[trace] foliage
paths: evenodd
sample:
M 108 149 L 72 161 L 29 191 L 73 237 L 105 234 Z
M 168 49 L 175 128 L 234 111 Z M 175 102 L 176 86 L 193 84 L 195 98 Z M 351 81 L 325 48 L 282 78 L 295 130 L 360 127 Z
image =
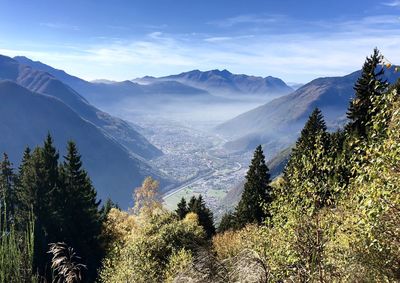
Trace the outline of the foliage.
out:
M 124 239 L 106 258 L 104 262 L 104 266 L 100 273 L 101 282 L 160 282 L 166 280 L 174 274 L 173 266 L 179 269 L 183 269 L 186 265 L 198 246 L 204 244 L 205 236 L 203 229 L 199 226 L 197 218 L 191 213 L 187 215 L 185 219 L 179 220 L 176 215 L 168 212 L 161 212 L 160 214 L 151 216 L 147 221 L 141 223 L 131 232 L 131 236 Z M 178 265 L 177 258 L 180 258 L 185 261 Z
M 175 212 L 180 219 L 182 219 L 191 213 L 195 213 L 198 217 L 199 225 L 202 226 L 206 234 L 209 239 L 214 235 L 216 231 L 213 220 L 213 215 L 210 209 L 206 205 L 201 195 L 197 197 L 193 195 L 187 204 L 186 201 L 183 197 L 178 204 L 178 206 Z
M 23 242 L 25 238 L 24 234 L 33 225 L 32 247 L 33 251 L 31 264 L 28 269 L 33 273 L 38 273 L 43 280 L 51 281 L 51 259 L 47 252 L 48 244 L 52 242 L 65 242 L 81 255 L 83 262 L 89 267 L 84 275 L 86 282 L 93 282 L 96 276 L 96 270 L 100 263 L 103 253 L 104 239 L 100 238 L 101 226 L 101 217 L 99 209 L 99 202 L 87 172 L 82 167 L 82 162 L 76 146 L 72 141 L 68 143 L 67 153 L 62 164 L 59 163 L 59 154 L 53 144 L 52 137 L 48 135 L 42 147 L 37 147 L 32 152 L 29 148 L 25 150 L 22 161 L 18 169 L 18 173 L 14 174 L 10 163 L 6 158 L 2 163 L 0 174 L 0 186 L 2 193 L 2 201 L 6 201 L 9 211 L 6 230 L 11 224 L 15 232 L 15 236 Z
M 346 129 L 328 134 L 320 110 L 315 110 L 310 117 L 297 142 L 283 176 L 273 183 L 273 201 L 267 210 L 273 215 L 268 225 L 225 232 L 217 235 L 213 239 L 213 245 L 220 261 L 229 267 L 229 259 L 236 257 L 245 250 L 254 250 L 268 270 L 268 280 L 274 282 L 398 282 L 400 278 L 400 244 L 398 235 L 400 231 L 400 199 L 399 195 L 400 179 L 400 109 L 399 84 L 388 90 L 384 82 L 378 80 L 379 74 L 368 72 L 376 70 L 379 59 L 377 49 L 372 57 L 368 58 L 363 70 L 363 74 L 356 86 L 356 91 L 361 91 L 355 99 L 362 99 L 362 103 L 355 100 L 349 110 L 355 114 Z M 362 85 L 366 76 L 375 80 L 373 87 Z
M 235 229 L 237 225 L 236 219 L 236 215 L 232 212 L 226 212 L 222 217 L 218 227 L 217 232 L 220 233 L 230 230 Z
M 133 212 L 138 215 L 141 214 L 145 216 L 151 217 L 155 213 L 160 210 L 162 206 L 159 197 L 158 192 L 159 186 L 159 182 L 148 176 L 143 182 L 141 187 L 136 188 L 134 191 L 134 195 L 135 205 L 133 209 Z
M 13 220 L 15 212 L 15 190 L 16 176 L 13 171 L 11 162 L 9 160 L 7 154 L 4 153 L 3 161 L 0 164 L 0 220 L 1 218 L 0 226 L 5 225 L 8 227 Z
M 33 259 L 34 243 L 33 239 L 34 235 L 34 227 L 32 219 L 24 232 L 20 234 L 15 228 L 15 224 L 7 225 L 3 225 L 0 231 L 0 282 L 5 283 L 14 282 L 18 283 L 29 282 L 38 282 L 38 277 L 34 273 L 32 267 Z M 3 220 L 7 219 L 7 211 L 4 211 Z

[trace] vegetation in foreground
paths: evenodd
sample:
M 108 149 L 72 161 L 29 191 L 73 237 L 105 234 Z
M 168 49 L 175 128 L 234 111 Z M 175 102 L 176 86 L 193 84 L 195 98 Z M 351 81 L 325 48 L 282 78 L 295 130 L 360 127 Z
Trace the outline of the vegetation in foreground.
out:
M 164 210 L 159 199 L 158 182 L 149 177 L 135 191 L 135 206 L 129 211 L 122 211 L 109 201 L 101 209 L 87 173 L 83 169 L 75 144 L 68 143 L 68 153 L 61 164 L 50 135 L 42 147 L 26 151 L 22 163 L 15 174 L 6 154 L 0 168 L 1 223 L 0 256 L 0 282 L 127 282 L 400 282 L 400 164 L 400 84 L 390 86 L 382 80 L 383 68 L 378 50 L 374 50 L 374 54 L 366 60 L 362 70 L 362 75 L 355 85 L 356 97 L 350 104 L 348 112 L 349 121 L 345 128 L 332 133 L 328 132 L 321 111 L 317 109 L 311 114 L 291 154 L 290 159 L 281 176 L 271 181 L 262 148 L 257 147 L 247 175 L 242 198 L 234 210 L 224 216 L 216 233 L 211 214 L 201 196 L 188 200 L 182 199 L 174 213 Z

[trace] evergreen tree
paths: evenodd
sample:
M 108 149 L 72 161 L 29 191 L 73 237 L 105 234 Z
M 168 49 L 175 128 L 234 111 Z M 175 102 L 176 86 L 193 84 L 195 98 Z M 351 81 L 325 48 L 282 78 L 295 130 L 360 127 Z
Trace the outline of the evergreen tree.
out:
M 46 224 L 50 223 L 49 217 L 52 215 L 49 211 L 48 200 L 48 191 L 45 190 L 50 186 L 44 183 L 45 178 L 43 156 L 41 148 L 36 148 L 32 153 L 26 148 L 23 159 L 19 169 L 17 192 L 18 216 L 18 226 L 22 229 L 26 229 L 29 223 L 31 213 L 33 214 L 34 222 L 34 241 L 33 264 L 33 270 L 45 278 L 50 278 L 50 269 L 49 258 L 46 253 L 49 241 L 49 236 L 53 236 L 47 230 Z
M 119 206 L 113 202 L 109 197 L 107 200 L 100 210 L 100 221 L 103 223 L 106 219 L 108 214 L 112 208 L 120 209 L 119 208 Z
M 45 196 L 45 201 L 43 209 L 47 215 L 42 217 L 43 224 L 45 227 L 49 242 L 56 242 L 61 236 L 63 232 L 61 227 L 63 211 L 61 209 L 61 203 L 63 195 L 61 193 L 59 171 L 59 154 L 53 144 L 53 140 L 50 134 L 48 134 L 40 151 L 42 160 L 42 178 L 41 182 L 43 191 Z
M 324 147 L 327 145 L 327 128 L 323 116 L 321 112 L 318 108 L 315 108 L 312 113 L 309 117 L 296 142 L 296 146 L 292 150 L 290 158 L 284 170 L 283 178 L 287 181 L 290 181 L 289 177 L 295 168 L 301 168 L 300 161 L 301 163 L 301 157 L 307 153 L 315 150 L 317 146 L 316 140 L 318 136 Z
M 32 176 L 31 175 L 31 151 L 28 146 L 24 151 L 23 157 L 20 165 L 18 169 L 18 175 L 16 189 L 16 204 L 18 208 L 16 212 L 16 220 L 19 230 L 23 230 L 28 223 L 31 213 L 33 213 L 33 195 L 29 185 L 29 180 Z
M 216 231 L 213 220 L 213 214 L 209 208 L 207 208 L 205 203 L 201 195 L 200 195 L 196 198 L 194 195 L 190 200 L 188 206 L 188 212 L 192 212 L 197 214 L 199 219 L 199 223 L 203 228 L 206 233 L 207 237 L 210 238 L 214 235 Z
M 185 198 L 182 197 L 181 201 L 178 203 L 177 208 L 175 211 L 177 214 L 179 218 L 179 219 L 183 219 L 186 215 L 188 212 L 188 206 L 186 202 Z
M 226 231 L 235 229 L 237 225 L 236 216 L 234 213 L 230 212 L 226 213 L 222 216 L 221 221 L 218 227 L 217 231 L 218 233 L 222 233 Z
M 271 194 L 272 190 L 270 186 L 270 179 L 269 170 L 265 162 L 265 157 L 261 145 L 259 145 L 256 149 L 248 171 L 246 177 L 246 181 L 241 199 L 236 208 L 236 214 L 239 227 L 243 227 L 248 223 L 262 223 L 266 218 L 270 216 L 264 207 L 272 202 L 272 198 Z
M 366 137 L 368 125 L 371 121 L 372 117 L 380 110 L 373 110 L 372 103 L 373 96 L 380 96 L 386 90 L 388 86 L 387 82 L 383 80 L 384 69 L 378 66 L 382 61 L 383 57 L 377 48 L 375 48 L 373 54 L 369 57 L 367 57 L 362 69 L 361 77 L 357 81 L 354 88 L 355 92 L 355 98 L 350 103 L 347 116 L 351 121 L 349 127 L 353 133 L 360 137 Z
M 0 216 L 1 221 L 5 220 L 7 223 L 0 223 L 0 224 L 7 224 L 6 227 L 13 220 L 15 211 L 15 187 L 16 177 L 13 171 L 11 163 L 6 153 L 4 153 L 3 158 L 0 164 Z M 4 226 L 0 225 L 0 228 Z
M 315 137 L 323 132 L 325 136 L 327 128 L 322 113 L 319 108 L 315 108 L 312 113 L 309 117 L 305 125 L 300 134 L 300 136 L 296 143 L 295 151 L 308 150 L 313 150 L 315 147 Z
M 63 201 L 62 206 L 63 213 L 62 222 L 64 240 L 67 244 L 75 249 L 82 257 L 88 268 L 88 272 L 87 277 L 89 281 L 94 279 L 102 256 L 102 252 L 100 244 L 101 223 L 100 215 L 98 207 L 99 203 L 96 199 L 96 192 L 92 185 L 87 173 L 82 167 L 81 157 L 74 142 L 70 141 L 67 146 L 67 155 L 63 157 L 65 160 L 61 168 L 62 189 L 61 193 Z

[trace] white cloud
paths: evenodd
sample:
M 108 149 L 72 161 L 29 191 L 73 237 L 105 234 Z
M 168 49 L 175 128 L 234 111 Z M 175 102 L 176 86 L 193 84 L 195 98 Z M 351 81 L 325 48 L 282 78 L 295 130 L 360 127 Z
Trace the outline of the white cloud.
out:
M 57 23 L 48 22 L 44 23 L 40 23 L 40 26 L 42 26 L 54 29 L 60 29 L 71 30 L 78 31 L 79 29 L 79 27 L 75 25 L 73 25 L 62 23 Z
M 243 24 L 266 24 L 275 23 L 282 20 L 286 19 L 286 16 L 280 15 L 262 15 L 248 14 L 246 15 L 241 15 L 220 20 L 212 21 L 209 22 L 209 24 L 221 27 L 232 27 L 236 25 Z
M 400 7 L 400 0 L 393 0 L 395 1 L 387 2 L 383 3 L 383 5 L 391 7 Z
M 253 34 L 245 33 L 232 35 L 227 33 L 223 35 L 201 34 L 168 34 L 157 31 L 135 40 L 102 40 L 101 43 L 77 47 L 61 53 L 59 48 L 53 48 L 36 46 L 30 50 L 28 45 L 24 48 L 8 48 L 0 49 L 0 53 L 8 55 L 24 55 L 44 62 L 86 79 L 106 78 L 116 80 L 123 80 L 146 75 L 160 76 L 195 69 L 206 69 L 225 68 L 233 72 L 266 76 L 271 75 L 280 77 L 288 81 L 306 82 L 320 76 L 344 75 L 360 68 L 366 56 L 370 54 L 375 46 L 381 49 L 384 55 L 393 63 L 400 63 L 400 55 L 397 50 L 400 45 L 400 28 L 397 16 L 384 16 L 363 18 L 358 21 L 337 22 L 330 25 L 327 30 L 315 32 L 268 34 Z M 379 22 L 385 25 L 375 25 Z M 328 23 L 318 23 L 322 26 Z

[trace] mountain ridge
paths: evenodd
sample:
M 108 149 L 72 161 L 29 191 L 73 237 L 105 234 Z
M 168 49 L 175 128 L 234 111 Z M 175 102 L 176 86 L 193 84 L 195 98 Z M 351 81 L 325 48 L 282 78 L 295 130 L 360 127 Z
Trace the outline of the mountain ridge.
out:
M 241 114 L 217 126 L 214 130 L 231 140 L 225 144 L 227 148 L 236 151 L 251 150 L 258 144 L 264 144 L 274 153 L 290 145 L 296 138 L 303 126 L 307 118 L 315 107 L 320 108 L 330 129 L 334 129 L 338 127 L 346 121 L 346 113 L 348 105 L 354 94 L 353 86 L 360 75 L 360 71 L 356 71 L 345 76 L 329 77 L 324 77 L 315 79 L 289 94 L 275 99 L 267 103 L 249 111 Z M 400 77 L 400 74 L 395 72 L 393 67 L 386 72 L 385 76 L 391 84 Z
M 0 79 L 10 79 L 34 92 L 41 93 L 56 97 L 70 107 L 85 119 L 98 126 L 127 148 L 132 154 L 145 159 L 153 158 L 162 155 L 161 151 L 152 145 L 140 134 L 124 120 L 112 116 L 98 109 L 92 105 L 81 95 L 68 85 L 57 79 L 49 73 L 45 71 L 35 69 L 31 66 L 20 63 L 12 58 L 0 55 Z M 75 79 L 80 80 L 78 77 L 72 77 Z
M 286 94 L 293 91 L 284 81 L 278 78 L 270 76 L 265 77 L 245 75 L 246 74 L 234 74 L 225 69 L 221 70 L 217 69 L 206 71 L 201 71 L 197 69 L 186 72 L 183 72 L 179 74 L 160 77 L 145 76 L 145 77 L 133 79 L 133 81 L 144 84 L 153 83 L 157 81 L 175 81 L 194 87 L 206 90 L 213 94 L 248 94 L 259 95 L 266 94 L 275 95 Z

